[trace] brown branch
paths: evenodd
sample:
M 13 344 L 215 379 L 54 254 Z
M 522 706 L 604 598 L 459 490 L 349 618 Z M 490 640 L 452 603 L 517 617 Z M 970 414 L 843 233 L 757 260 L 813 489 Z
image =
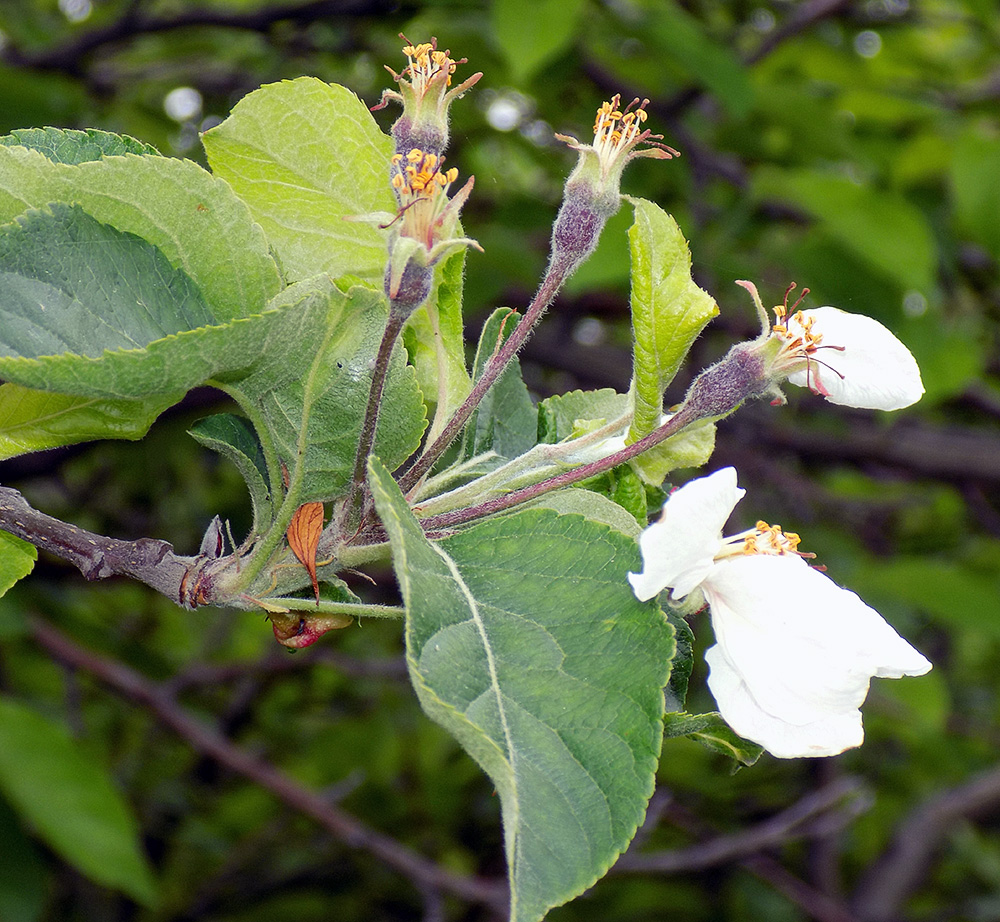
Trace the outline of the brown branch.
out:
M 507 900 L 507 883 L 490 879 L 467 877 L 442 868 L 391 837 L 369 827 L 316 792 L 304 787 L 276 767 L 241 748 L 188 713 L 164 688 L 123 664 L 83 648 L 50 625 L 37 619 L 30 624 L 33 638 L 58 661 L 88 673 L 130 702 L 145 708 L 161 723 L 182 738 L 193 750 L 265 789 L 287 806 L 309 817 L 349 847 L 366 851 L 410 880 L 419 891 L 439 890 L 470 902 L 485 905 L 498 914 L 505 912 Z
M 304 24 L 336 16 L 372 16 L 383 15 L 396 9 L 396 5 L 388 0 L 308 0 L 302 3 L 287 6 L 264 5 L 254 11 L 238 12 L 208 8 L 189 9 L 172 16 L 143 15 L 135 2 L 124 15 L 103 27 L 91 29 L 71 41 L 32 52 L 22 51 L 12 44 L 6 45 L 0 52 L 0 61 L 12 66 L 63 72 L 75 76 L 83 76 L 83 60 L 98 49 L 143 35 L 196 27 L 217 27 L 265 33 L 278 22 L 290 21 Z
M 883 854 L 869 869 L 857 887 L 852 902 L 856 915 L 864 922 L 888 922 L 900 918 L 900 910 L 904 903 L 926 880 L 926 873 L 936 852 L 959 820 L 997 809 L 1000 804 L 1000 765 L 975 776 L 967 783 L 936 794 L 917 807 L 897 829 L 889 846 Z
M 862 796 L 860 783 L 856 779 L 846 778 L 834 782 L 802 798 L 790 807 L 756 826 L 683 848 L 638 854 L 625 854 L 613 870 L 622 873 L 639 873 L 646 872 L 675 873 L 699 870 L 732 862 L 799 839 L 831 834 L 830 821 L 842 826 L 868 807 L 868 798 Z
M 192 598 L 187 593 L 192 574 L 207 558 L 177 556 L 168 542 L 147 538 L 130 541 L 111 538 L 84 530 L 34 509 L 17 490 L 0 486 L 0 529 L 16 536 L 71 563 L 90 581 L 121 575 L 140 580 L 179 604 L 189 606 Z

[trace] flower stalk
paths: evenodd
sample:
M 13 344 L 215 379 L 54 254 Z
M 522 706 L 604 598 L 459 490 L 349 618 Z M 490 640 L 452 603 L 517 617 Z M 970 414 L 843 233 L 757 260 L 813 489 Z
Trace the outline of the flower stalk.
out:
M 400 487 L 407 493 L 412 491 L 457 437 L 486 394 L 529 337 L 565 282 L 594 251 L 606 222 L 621 207 L 620 181 L 625 166 L 635 158 L 671 159 L 680 155 L 677 151 L 658 142 L 661 136 L 641 127 L 647 118 L 645 107 L 649 101 L 636 99 L 622 110 L 618 94 L 598 109 L 594 127 L 594 142 L 585 145 L 568 136 L 556 135 L 579 154 L 578 162 L 565 183 L 563 201 L 553 225 L 548 266 L 537 293 L 513 332 L 489 362 L 468 396 L 434 440 L 400 480 Z

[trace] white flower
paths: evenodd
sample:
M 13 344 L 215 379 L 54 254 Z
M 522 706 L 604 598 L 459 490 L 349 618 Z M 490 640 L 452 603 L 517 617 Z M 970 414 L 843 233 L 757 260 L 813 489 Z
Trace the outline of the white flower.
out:
M 865 315 L 849 313 L 829 306 L 795 312 L 784 324 L 780 315 L 773 330 L 786 340 L 777 362 L 789 366 L 788 382 L 807 387 L 834 403 L 859 408 L 894 410 L 909 406 L 919 400 L 924 392 L 918 365 L 909 350 L 881 323 Z
M 725 540 L 721 528 L 745 492 L 737 486 L 736 470 L 730 467 L 686 484 L 669 497 L 661 517 L 639 537 L 644 571 L 628 574 L 637 598 L 646 601 L 668 587 L 677 600 L 699 587 L 708 602 L 717 643 L 705 653 L 710 668 L 709 685 L 722 715 L 735 731 L 781 758 L 830 756 L 863 743 L 861 710 L 872 677 L 895 678 L 926 673 L 932 665 L 861 599 L 807 564 L 796 551 L 799 538 L 759 521 L 755 529 Z

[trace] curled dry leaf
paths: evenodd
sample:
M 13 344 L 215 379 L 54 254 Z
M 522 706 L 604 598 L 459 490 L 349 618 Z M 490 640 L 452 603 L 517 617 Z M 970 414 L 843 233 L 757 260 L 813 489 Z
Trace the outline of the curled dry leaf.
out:
M 286 535 L 290 548 L 309 573 L 318 605 L 319 599 L 319 588 L 316 570 L 316 556 L 318 543 L 323 529 L 324 509 L 321 502 L 305 503 L 297 509 L 287 530 Z

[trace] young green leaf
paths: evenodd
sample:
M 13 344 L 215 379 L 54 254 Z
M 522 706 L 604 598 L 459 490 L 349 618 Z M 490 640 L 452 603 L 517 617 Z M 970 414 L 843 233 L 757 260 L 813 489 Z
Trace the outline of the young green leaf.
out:
M 393 148 L 390 138 L 381 132 L 365 105 L 349 90 L 308 76 L 261 87 L 241 100 L 223 123 L 205 133 L 202 138 L 213 173 L 227 181 L 247 205 L 276 253 L 288 281 L 298 281 L 324 272 L 336 278 L 346 274 L 381 283 L 387 260 L 386 239 L 372 223 L 343 220 L 347 217 L 396 211 L 397 205 L 389 183 L 389 166 Z
M 467 459 L 491 450 L 504 458 L 515 458 L 534 446 L 537 440 L 537 410 L 533 404 L 521 376 L 520 364 L 515 356 L 489 390 L 467 423 L 463 444 L 463 456 Z M 496 354 L 513 331 L 521 316 L 508 308 L 498 308 L 487 321 L 482 330 L 474 362 L 473 379 L 478 380 L 491 357 Z
M 404 342 L 425 399 L 438 417 L 444 420 L 463 402 L 472 386 L 466 366 L 462 304 L 463 279 L 466 251 L 463 249 L 446 258 L 435 271 L 435 284 L 427 303 L 410 316 L 404 329 Z
M 664 390 L 673 378 L 693 342 L 704 327 L 719 312 L 714 299 L 695 284 L 691 277 L 691 258 L 687 244 L 674 219 L 655 204 L 642 199 L 632 199 L 636 220 L 629 232 L 632 267 L 631 307 L 634 342 L 635 417 L 630 432 L 630 441 L 636 441 L 660 426 Z
M 664 716 L 664 734 L 667 739 L 682 736 L 689 736 L 712 750 L 731 757 L 739 765 L 749 766 L 755 763 L 763 752 L 763 748 L 757 744 L 744 739 L 733 731 L 717 711 L 700 714 L 691 714 L 684 712 L 670 712 Z
M 251 424 L 245 418 L 230 414 L 217 414 L 197 421 L 188 432 L 196 441 L 229 459 L 238 469 L 247 485 L 252 504 L 254 518 L 253 533 L 258 534 L 270 525 L 274 512 L 272 498 L 268 487 L 269 477 L 261 443 Z
M 73 165 L 100 159 L 107 156 L 119 156 L 130 154 L 159 156 L 159 152 L 153 146 L 129 137 L 95 129 L 76 130 L 46 127 L 36 128 L 16 129 L 8 135 L 0 137 L 0 146 L 21 146 L 40 152 L 53 162 Z
M 259 313 L 280 288 L 281 281 L 276 264 L 259 226 L 255 224 L 245 204 L 238 199 L 231 188 L 192 161 L 167 157 L 126 155 L 88 161 L 75 166 L 53 162 L 37 151 L 0 146 L 0 222 L 9 222 L 29 208 L 42 208 L 53 202 L 75 203 L 100 222 L 140 237 L 159 248 L 172 265 L 184 271 L 195 282 L 218 320 L 223 321 Z
M 74 742 L 64 728 L 12 699 L 0 699 L 0 789 L 18 813 L 27 821 L 47 845 L 86 876 L 100 884 L 117 889 L 148 906 L 156 901 L 156 885 L 149 866 L 140 848 L 137 825 L 124 799 L 113 785 L 102 766 Z
M 622 417 L 629 409 L 629 395 L 620 394 L 609 387 L 593 391 L 578 390 L 552 396 L 540 401 L 538 407 L 539 429 L 539 441 L 555 443 L 581 432 L 591 431 L 595 427 Z
M 453 735 L 490 776 L 501 798 L 510 883 L 512 922 L 537 922 L 553 907 L 573 898 L 602 876 L 633 837 L 652 792 L 662 733 L 663 691 L 674 649 L 672 630 L 655 603 L 638 603 L 624 579 L 639 563 L 635 540 L 589 519 L 537 507 L 486 521 L 439 543 L 428 540 L 389 473 L 373 458 L 368 469 L 378 511 L 389 537 L 406 610 L 407 663 L 423 709 Z
M 1 384 L 0 389 L 0 460 L 31 452 L 99 439 L 124 439 L 135 440 L 143 437 L 160 413 L 181 399 L 183 393 L 174 393 L 137 400 L 116 400 L 55 394 L 26 388 L 13 384 Z

